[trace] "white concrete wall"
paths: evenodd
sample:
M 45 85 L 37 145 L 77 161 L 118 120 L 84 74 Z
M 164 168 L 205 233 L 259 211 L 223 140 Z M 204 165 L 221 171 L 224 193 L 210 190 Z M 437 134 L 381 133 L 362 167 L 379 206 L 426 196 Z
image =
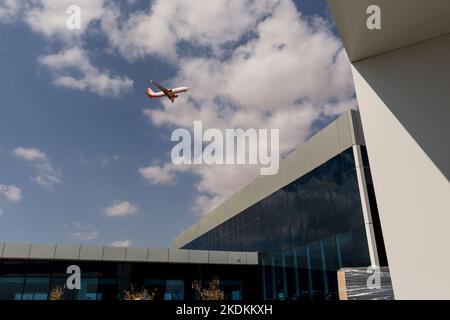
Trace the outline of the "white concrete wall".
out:
M 357 62 L 353 66 L 353 73 L 379 210 L 382 227 L 393 284 L 396 299 L 450 299 L 450 185 L 449 181 L 450 169 L 450 36 L 444 36 Z

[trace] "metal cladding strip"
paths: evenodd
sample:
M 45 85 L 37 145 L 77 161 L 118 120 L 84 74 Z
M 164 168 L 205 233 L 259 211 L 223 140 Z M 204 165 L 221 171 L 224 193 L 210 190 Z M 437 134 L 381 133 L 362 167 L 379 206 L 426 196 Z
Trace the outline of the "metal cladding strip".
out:
M 355 145 L 353 147 L 358 185 L 360 192 L 359 192 L 363 214 L 365 227 L 369 253 L 370 258 L 372 266 L 376 267 L 380 266 L 377 247 L 375 237 L 375 233 L 373 227 L 372 215 L 370 205 L 369 194 L 368 196 L 366 177 L 365 178 L 364 168 L 360 146 Z
M 356 144 L 361 145 L 365 145 L 359 113 L 358 111 L 351 110 L 344 113 L 286 157 L 279 164 L 279 171 L 276 175 L 268 176 L 260 176 L 237 192 L 213 211 L 204 217 L 196 224 L 192 226 L 180 234 L 172 243 L 172 248 L 180 248 L 219 225 L 292 182 L 308 173 L 342 152 Z
M 9 243 L 8 243 L 0 243 L 0 259 L 35 260 L 87 261 L 122 262 L 172 263 L 209 264 L 258 265 L 258 252 L 237 252 L 175 249 L 135 248 L 120 248 L 104 246 L 75 246 Z

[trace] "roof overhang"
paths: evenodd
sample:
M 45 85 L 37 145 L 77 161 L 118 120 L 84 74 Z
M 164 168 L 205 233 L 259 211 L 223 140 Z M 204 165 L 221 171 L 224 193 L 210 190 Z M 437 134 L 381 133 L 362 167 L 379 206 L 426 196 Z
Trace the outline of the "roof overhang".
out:
M 445 35 L 450 33 L 450 0 L 444 0 L 331 0 L 327 0 L 329 9 L 351 61 L 355 62 L 418 43 Z M 366 23 L 369 16 L 366 9 L 371 5 L 378 5 L 381 10 L 381 30 L 369 30 Z

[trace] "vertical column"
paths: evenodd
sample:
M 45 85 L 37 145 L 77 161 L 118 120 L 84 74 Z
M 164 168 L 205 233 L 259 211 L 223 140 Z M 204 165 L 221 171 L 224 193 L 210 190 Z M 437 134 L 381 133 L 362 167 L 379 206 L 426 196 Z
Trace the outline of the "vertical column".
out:
M 299 268 L 298 264 L 297 257 L 296 249 L 294 247 L 293 251 L 293 255 L 294 261 L 293 259 L 294 265 L 295 284 L 296 296 L 299 297 L 300 295 L 300 285 L 299 272 Z
M 271 260 L 272 274 L 272 282 L 273 298 L 275 299 L 279 298 L 277 296 L 276 279 L 276 264 L 275 257 L 273 256 L 271 256 Z
M 324 284 L 324 292 L 327 297 L 329 293 L 328 281 L 327 272 L 326 257 L 322 239 L 320 242 L 320 247 L 322 264 L 322 268 Z
M 289 293 L 288 295 L 287 280 L 286 267 L 287 269 L 285 258 L 285 253 L 281 253 L 282 268 L 283 274 L 283 282 L 284 296 L 285 298 L 288 297 Z
M 369 254 L 372 267 L 379 267 L 379 261 L 377 248 L 374 231 L 369 199 L 367 190 L 367 186 L 361 152 L 361 149 L 359 145 L 353 145 L 353 150 L 358 183 L 360 197 L 361 199 L 362 208 L 367 239 L 368 243 Z
M 266 276 L 265 271 L 266 273 L 265 259 L 261 261 L 261 266 L 260 264 L 261 269 L 262 279 L 262 286 L 263 296 L 263 300 L 267 300 L 266 283 Z

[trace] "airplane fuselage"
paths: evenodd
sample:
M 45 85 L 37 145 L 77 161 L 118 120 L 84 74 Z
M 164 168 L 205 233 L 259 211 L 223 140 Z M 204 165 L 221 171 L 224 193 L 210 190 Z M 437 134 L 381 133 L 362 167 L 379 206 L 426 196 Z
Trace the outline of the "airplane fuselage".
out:
M 176 98 L 177 98 L 179 93 L 184 93 L 190 90 L 189 89 L 188 87 L 179 87 L 171 89 L 166 88 L 156 84 L 156 83 L 152 81 L 152 85 L 153 84 L 159 87 L 161 91 L 157 92 L 154 92 L 151 88 L 147 88 L 146 94 L 151 98 L 160 98 L 165 97 L 169 98 L 172 102 L 173 103 L 175 99 Z

